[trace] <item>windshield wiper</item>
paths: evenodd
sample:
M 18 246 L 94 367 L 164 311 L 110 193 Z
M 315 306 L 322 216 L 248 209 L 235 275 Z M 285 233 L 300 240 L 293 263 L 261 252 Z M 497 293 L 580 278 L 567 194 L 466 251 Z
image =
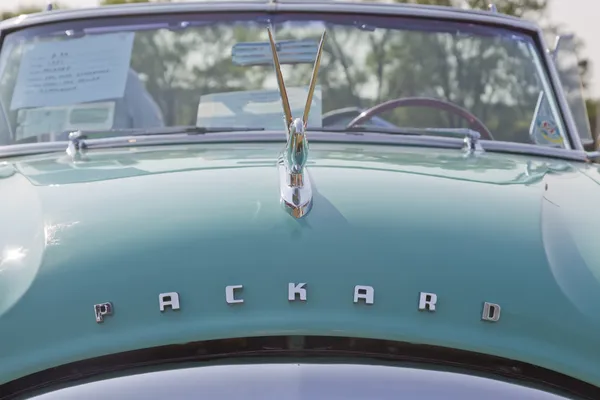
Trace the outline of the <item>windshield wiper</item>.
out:
M 263 131 L 266 129 L 262 127 L 217 127 L 182 126 L 178 127 L 171 127 L 152 129 L 139 130 L 132 135 L 157 135 L 180 134 L 201 134 L 225 132 L 259 131 Z
M 209 127 L 187 126 L 175 126 L 171 127 L 149 128 L 140 129 L 138 128 L 128 129 L 92 130 L 79 131 L 81 138 L 90 139 L 126 136 L 142 136 L 165 135 L 175 135 L 179 134 L 196 135 L 211 133 L 227 132 L 258 131 L 263 131 L 266 129 L 262 127 Z
M 358 126 L 348 128 L 344 127 L 334 128 L 323 128 L 313 129 L 316 130 L 325 132 L 356 133 L 380 133 L 404 135 L 419 136 L 427 136 L 427 135 L 443 137 L 466 138 L 473 140 L 479 140 L 481 136 L 480 132 L 467 128 L 413 128 L 405 127 L 391 128 L 375 126 Z
M 66 152 L 75 159 L 81 157 L 81 150 L 87 148 L 85 141 L 89 139 L 127 138 L 133 136 L 171 135 L 199 135 L 208 133 L 227 132 L 256 131 L 265 131 L 262 127 L 257 128 L 243 127 L 208 127 L 186 126 L 176 126 L 174 127 L 166 127 L 146 129 L 135 129 L 83 131 L 73 131 L 68 133 L 68 137 L 69 143 Z
M 330 132 L 335 132 L 351 134 L 372 133 L 382 133 L 396 135 L 425 136 L 447 137 L 463 139 L 464 144 L 463 148 L 469 153 L 477 151 L 484 151 L 480 143 L 481 134 L 474 130 L 467 128 L 414 128 L 400 127 L 396 128 L 356 126 L 348 128 L 344 127 L 336 128 L 323 128 L 319 131 Z
M 334 132 L 355 134 L 366 133 L 381 133 L 392 134 L 405 135 L 418 136 L 422 134 L 414 131 L 415 130 L 404 128 L 390 128 L 378 126 L 356 126 L 348 128 L 347 127 L 325 128 L 314 128 L 311 130 L 326 132 Z M 309 131 L 312 129 L 308 126 L 307 130 Z

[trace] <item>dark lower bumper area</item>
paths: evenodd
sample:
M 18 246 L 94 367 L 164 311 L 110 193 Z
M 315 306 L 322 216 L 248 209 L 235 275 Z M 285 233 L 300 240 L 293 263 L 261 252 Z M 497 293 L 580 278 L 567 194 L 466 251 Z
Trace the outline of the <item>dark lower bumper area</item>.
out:
M 389 341 L 338 337 L 304 336 L 278 336 L 217 340 L 159 347 L 106 356 L 61 366 L 34 374 L 0 386 L 0 399 L 34 398 L 38 400 L 101 399 L 111 400 L 126 399 L 162 400 L 167 399 L 274 399 L 297 400 L 334 399 L 355 400 L 428 399 L 432 400 L 473 399 L 499 400 L 524 398 L 537 400 L 580 399 L 600 399 L 600 389 L 569 377 L 531 365 L 495 357 L 444 348 Z

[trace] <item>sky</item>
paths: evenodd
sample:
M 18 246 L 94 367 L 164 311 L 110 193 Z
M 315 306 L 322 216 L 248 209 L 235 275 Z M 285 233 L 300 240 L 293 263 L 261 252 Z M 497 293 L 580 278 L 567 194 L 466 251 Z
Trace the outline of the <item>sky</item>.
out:
M 564 33 L 573 33 L 582 39 L 585 45 L 583 55 L 592 61 L 592 72 L 590 92 L 593 97 L 600 98 L 600 46 L 596 45 L 595 39 L 600 37 L 600 25 L 594 16 L 600 15 L 600 0 L 550 0 L 550 19 L 554 22 L 560 23 L 564 28 Z M 47 4 L 47 0 L 0 0 L 0 9 L 11 10 L 17 9 L 20 6 L 32 5 L 43 6 Z M 98 0 L 60 0 L 59 3 L 69 7 L 88 7 L 97 5 Z

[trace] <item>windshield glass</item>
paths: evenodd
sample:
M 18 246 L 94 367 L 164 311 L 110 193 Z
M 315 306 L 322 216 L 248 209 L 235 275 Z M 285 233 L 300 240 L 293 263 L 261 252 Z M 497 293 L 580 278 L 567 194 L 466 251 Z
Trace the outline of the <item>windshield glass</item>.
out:
M 578 132 L 581 139 L 584 143 L 594 143 L 588 116 L 577 54 L 577 43 L 574 36 L 561 36 L 557 42 L 553 56 L 561 82 L 564 93 L 572 114 Z
M 273 14 L 230 12 L 75 21 L 23 29 L 6 35 L 0 55 L 0 145 L 66 140 L 70 131 L 81 130 L 102 137 L 184 126 L 283 130 L 282 110 L 268 39 L 267 27 L 274 32 L 293 116 L 301 117 L 321 33 L 328 31 L 308 123 L 309 130 L 338 130 L 350 127 L 396 134 L 444 134 L 443 130 L 427 130 L 423 128 L 468 128 L 480 132 L 483 139 L 565 147 L 565 130 L 534 39 L 515 31 L 479 25 L 410 18 L 307 13 Z M 371 108 L 366 117 L 356 118 Z

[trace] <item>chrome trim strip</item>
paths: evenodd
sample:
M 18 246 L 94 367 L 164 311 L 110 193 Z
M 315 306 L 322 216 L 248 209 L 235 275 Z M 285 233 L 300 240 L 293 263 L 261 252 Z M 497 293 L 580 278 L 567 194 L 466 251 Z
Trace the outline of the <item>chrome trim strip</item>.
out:
M 329 3 L 309 2 L 264 3 L 258 2 L 226 2 L 138 3 L 113 6 L 103 6 L 95 8 L 64 10 L 56 10 L 51 13 L 38 13 L 10 19 L 0 22 L 0 30 L 12 30 L 42 24 L 74 20 L 147 15 L 159 15 L 169 13 L 173 14 L 180 13 L 237 11 L 242 12 L 258 12 L 265 11 L 342 13 L 359 14 L 375 14 L 393 16 L 420 17 L 458 21 L 486 23 L 501 27 L 524 30 L 533 33 L 538 31 L 537 25 L 531 22 L 507 15 L 480 10 L 469 10 L 439 6 L 427 6 L 410 4 L 354 3 L 335 2 Z
M 187 144 L 252 143 L 281 143 L 286 141 L 281 131 L 250 131 L 235 133 L 228 132 L 197 135 L 182 134 L 178 135 L 129 136 L 114 138 L 89 139 L 85 141 L 86 151 L 118 148 L 123 149 L 148 146 L 166 146 Z M 351 133 L 314 131 L 310 130 L 311 142 L 320 143 L 336 143 L 352 145 L 359 144 L 389 146 L 410 146 L 428 148 L 440 148 L 460 150 L 464 148 L 464 140 L 459 138 L 420 136 L 409 136 L 373 133 Z M 479 143 L 486 152 L 495 152 L 519 154 L 525 156 L 544 157 L 583 162 L 589 162 L 596 154 L 583 151 L 568 150 L 529 144 L 481 140 Z M 0 159 L 56 152 L 61 154 L 68 145 L 67 141 L 0 146 Z

